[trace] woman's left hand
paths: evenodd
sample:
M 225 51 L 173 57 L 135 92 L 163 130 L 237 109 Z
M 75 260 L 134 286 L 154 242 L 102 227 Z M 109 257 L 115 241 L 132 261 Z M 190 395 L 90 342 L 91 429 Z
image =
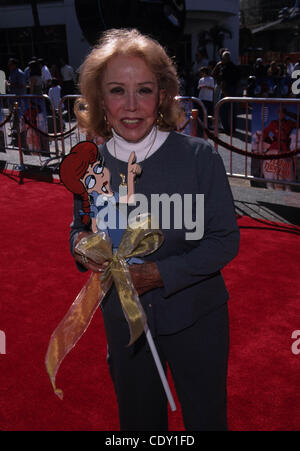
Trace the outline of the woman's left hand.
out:
M 147 263 L 129 265 L 129 268 L 133 284 L 138 294 L 141 295 L 152 289 L 164 286 L 159 272 L 158 268 L 155 262 L 145 262 Z

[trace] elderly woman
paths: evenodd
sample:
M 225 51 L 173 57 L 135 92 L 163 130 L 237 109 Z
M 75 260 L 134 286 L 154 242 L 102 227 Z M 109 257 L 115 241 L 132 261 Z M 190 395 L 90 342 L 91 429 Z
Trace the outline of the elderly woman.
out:
M 221 158 L 205 141 L 177 133 L 176 127 L 182 111 L 175 98 L 178 94 L 178 79 L 174 64 L 159 43 L 135 30 L 120 29 L 107 31 L 83 63 L 80 74 L 81 103 L 75 108 L 79 124 L 91 137 L 102 136 L 108 141 L 100 147 L 100 152 L 111 175 L 111 189 L 117 193 L 127 173 L 129 156 L 135 151 L 136 161 L 143 171 L 135 180 L 135 193 L 144 195 L 151 205 L 151 195 L 179 196 L 184 201 L 186 194 L 192 195 L 193 201 L 189 220 L 184 216 L 182 227 L 178 227 L 178 217 L 165 222 L 160 219 L 160 226 L 164 234 L 164 243 L 158 250 L 145 258 L 143 263 L 130 265 L 131 276 L 147 316 L 147 320 L 165 370 L 169 365 L 182 411 L 186 430 L 227 430 L 226 387 L 228 352 L 228 316 L 227 305 L 228 295 L 221 272 L 222 268 L 237 255 L 239 243 L 239 232 L 236 221 L 232 196 Z M 129 341 L 129 330 L 114 286 L 101 306 L 107 338 L 109 367 L 117 397 L 121 430 L 168 430 L 167 400 L 144 334 L 131 346 L 126 346 Z M 90 222 L 82 220 L 81 197 L 74 195 L 74 217 L 70 239 L 72 252 L 80 239 L 91 232 Z M 204 194 L 204 218 L 196 217 L 196 222 L 204 221 L 204 236 L 188 235 L 201 199 L 196 194 Z M 103 267 L 77 260 L 79 270 L 103 271 Z M 166 214 L 165 204 L 160 212 Z

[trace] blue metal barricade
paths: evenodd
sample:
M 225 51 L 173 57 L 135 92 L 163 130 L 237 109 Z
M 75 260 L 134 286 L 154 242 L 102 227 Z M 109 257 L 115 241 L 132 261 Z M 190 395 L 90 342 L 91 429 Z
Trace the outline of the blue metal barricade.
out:
M 25 160 L 29 163 L 33 163 L 37 156 L 40 160 L 43 157 L 48 158 L 52 156 L 58 156 L 60 152 L 57 134 L 57 128 L 56 113 L 47 95 L 25 95 L 19 96 L 10 94 L 0 95 L 0 151 L 4 154 L 1 159 L 10 163 L 23 165 Z

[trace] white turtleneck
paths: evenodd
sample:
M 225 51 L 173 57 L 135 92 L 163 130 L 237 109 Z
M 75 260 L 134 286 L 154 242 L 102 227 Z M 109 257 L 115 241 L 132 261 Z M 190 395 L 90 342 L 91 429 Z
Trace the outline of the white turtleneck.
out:
M 161 130 L 157 129 L 157 133 L 155 138 L 156 128 L 157 127 L 153 127 L 149 134 L 144 138 L 140 141 L 135 143 L 129 142 L 124 139 L 113 130 L 112 129 L 113 136 L 106 144 L 109 152 L 113 157 L 117 156 L 117 159 L 122 161 L 127 162 L 132 151 L 134 151 L 136 156 L 136 162 L 138 163 L 144 161 L 145 157 L 149 157 L 157 151 L 165 141 L 169 135 L 169 132 L 159 131 Z M 115 142 L 116 156 L 114 150 L 114 139 Z M 147 154 L 148 150 L 150 152 Z M 151 150 L 149 150 L 151 146 Z

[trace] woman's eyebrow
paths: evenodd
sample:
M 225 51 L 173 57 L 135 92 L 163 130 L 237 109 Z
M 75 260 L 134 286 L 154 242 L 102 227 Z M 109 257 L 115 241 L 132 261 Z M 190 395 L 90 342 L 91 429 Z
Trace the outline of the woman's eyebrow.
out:
M 156 83 L 153 81 L 145 81 L 137 83 L 139 85 L 149 84 L 153 85 Z M 121 85 L 125 85 L 125 83 L 114 81 L 109 82 L 105 83 L 108 85 L 114 84 Z

